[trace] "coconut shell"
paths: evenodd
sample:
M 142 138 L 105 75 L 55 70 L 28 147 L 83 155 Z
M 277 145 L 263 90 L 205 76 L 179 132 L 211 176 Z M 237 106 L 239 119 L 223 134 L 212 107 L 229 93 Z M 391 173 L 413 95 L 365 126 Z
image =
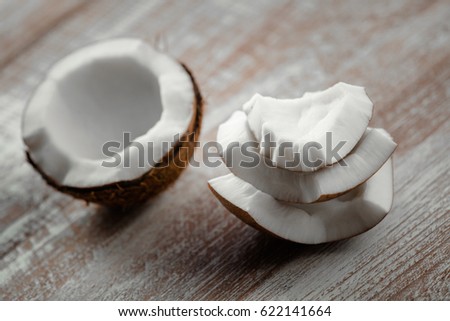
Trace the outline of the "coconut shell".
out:
M 237 217 L 245 223 L 260 231 L 277 238 L 282 239 L 283 238 L 275 234 L 258 224 L 248 213 L 232 203 L 226 199 L 216 192 L 214 188 L 208 183 L 208 187 L 213 194 L 226 209 Z
M 220 194 L 208 183 L 208 187 L 212 193 L 223 206 L 231 213 L 248 225 L 258 230 L 271 236 L 276 238 L 285 240 L 292 241 L 274 233 L 257 223 L 251 215 L 225 198 Z M 341 238 L 328 241 L 327 242 L 337 241 L 351 238 L 364 233 L 376 226 L 379 222 L 378 223 L 365 229 L 358 232 Z M 380 221 L 385 217 L 390 210 L 389 209 Z M 391 183 L 393 189 L 393 180 Z M 313 244 L 319 244 L 318 242 Z M 325 241 L 321 243 L 326 243 Z
M 194 153 L 195 143 L 198 139 L 200 133 L 204 103 L 198 86 L 193 75 L 186 65 L 181 64 L 189 75 L 194 88 L 195 100 L 193 105 L 194 113 L 190 124 L 187 130 L 176 144 L 153 168 L 143 175 L 135 179 L 126 181 L 121 181 L 96 187 L 82 188 L 60 185 L 42 171 L 37 164 L 33 162 L 28 152 L 26 154 L 28 161 L 49 185 L 62 192 L 70 195 L 76 198 L 110 207 L 129 208 L 141 204 L 164 190 L 177 179 L 183 170 L 188 166 L 189 160 Z

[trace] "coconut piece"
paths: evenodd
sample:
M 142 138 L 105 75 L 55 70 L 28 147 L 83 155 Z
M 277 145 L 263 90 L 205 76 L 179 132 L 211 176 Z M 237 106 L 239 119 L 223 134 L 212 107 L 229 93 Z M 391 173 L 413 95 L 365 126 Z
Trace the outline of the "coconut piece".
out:
M 260 153 L 271 159 L 276 166 L 285 168 L 294 171 L 314 171 L 324 166 L 333 164 L 343 158 L 353 149 L 364 133 L 372 116 L 373 106 L 363 87 L 355 86 L 340 82 L 322 92 L 306 93 L 303 97 L 296 99 L 278 99 L 270 97 L 264 97 L 256 93 L 248 102 L 244 104 L 243 109 L 248 116 L 248 122 L 251 130 L 259 142 L 266 141 L 268 136 L 275 144 L 275 149 L 261 147 Z M 333 142 L 345 142 L 336 158 L 326 154 L 324 149 L 319 150 L 314 148 L 309 149 L 309 159 L 321 161 L 314 165 L 297 162 L 296 166 L 285 166 L 293 161 L 296 153 L 303 153 L 308 145 L 313 142 L 325 147 L 327 143 L 327 132 L 332 133 Z M 285 149 L 281 147 L 283 143 L 292 143 L 292 148 Z
M 271 196 L 259 190 L 249 183 L 232 174 L 219 177 L 209 180 L 210 189 L 223 205 L 231 212 L 248 224 L 261 230 L 284 239 L 300 243 L 315 244 L 333 241 L 351 237 L 369 230 L 380 222 L 391 209 L 393 198 L 393 185 L 392 162 L 390 158 L 373 177 L 365 183 L 348 193 L 337 198 L 324 202 L 312 204 L 294 204 L 276 200 Z
M 228 120 L 219 127 L 217 138 L 223 149 L 223 157 L 227 166 L 237 176 L 263 192 L 267 193 L 277 199 L 292 202 L 308 203 L 326 200 L 340 195 L 360 185 L 372 176 L 389 158 L 397 146 L 388 133 L 381 129 L 367 129 L 359 142 L 343 161 L 320 169 L 314 172 L 293 172 L 283 168 L 275 167 L 265 161 L 265 156 L 260 157 L 258 145 L 247 123 L 247 115 L 241 111 L 236 111 Z M 241 148 L 236 148 L 237 142 Z M 254 142 L 253 146 L 249 143 Z
M 139 39 L 125 38 L 96 43 L 81 49 L 67 56 L 53 66 L 30 100 L 23 114 L 22 131 L 28 160 L 49 184 L 61 191 L 82 199 L 110 206 L 128 207 L 142 202 L 165 189 L 181 172 L 187 165 L 200 131 L 203 102 L 199 89 L 192 74 L 186 66 L 155 50 Z M 103 155 L 102 148 L 106 142 L 120 142 L 120 149 L 111 149 L 118 153 L 114 157 Z M 131 144 L 124 147 L 123 134 L 129 132 Z M 112 164 L 118 156 L 121 161 L 118 166 L 108 167 L 105 163 Z M 123 162 L 128 156 L 128 166 Z M 136 148 L 137 143 L 142 147 Z

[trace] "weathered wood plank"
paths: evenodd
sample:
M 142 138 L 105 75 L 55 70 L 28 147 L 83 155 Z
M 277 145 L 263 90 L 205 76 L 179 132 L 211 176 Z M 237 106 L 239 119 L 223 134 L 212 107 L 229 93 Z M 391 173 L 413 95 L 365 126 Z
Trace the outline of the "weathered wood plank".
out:
M 419 1 L 336 2 L 329 6 L 312 2 L 265 1 L 256 6 L 249 3 L 182 1 L 123 2 L 97 1 L 40 29 L 39 33 L 22 29 L 20 56 L 8 60 L 0 72 L 0 143 L 2 160 L 0 164 L 0 299 L 19 299 L 449 299 L 449 177 L 448 148 L 450 108 L 450 7 L 446 1 Z M 213 140 L 217 126 L 255 92 L 283 97 L 297 96 L 306 90 L 323 89 L 339 80 L 364 85 L 376 106 L 372 125 L 386 128 L 400 145 L 395 155 L 395 201 L 393 210 L 382 223 L 369 232 L 349 240 L 316 246 L 297 245 L 264 236 L 234 218 L 215 200 L 206 187 L 206 180 L 219 174 L 207 167 L 189 168 L 172 187 L 139 211 L 123 215 L 75 201 L 48 188 L 25 162 L 20 139 L 20 117 L 25 101 L 51 64 L 75 48 L 105 38 L 130 35 L 145 38 L 184 61 L 193 69 L 208 102 L 202 141 Z M 62 3 L 67 12 L 78 6 L 72 3 Z M 0 24 L 0 34 L 6 29 Z M 27 15 L 20 13 L 28 23 Z
M 58 1 L 52 0 L 24 1 L 17 2 L 17 1 L 8 0 L 0 3 L 0 69 L 6 65 L 31 46 L 49 31 L 67 18 L 81 10 L 88 2 L 80 0 L 72 0 Z

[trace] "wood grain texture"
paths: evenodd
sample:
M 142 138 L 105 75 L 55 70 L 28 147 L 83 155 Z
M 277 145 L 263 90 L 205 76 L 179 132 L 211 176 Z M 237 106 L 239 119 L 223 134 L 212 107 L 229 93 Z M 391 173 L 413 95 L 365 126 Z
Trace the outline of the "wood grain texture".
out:
M 0 62 L 0 68 L 6 65 L 18 55 L 25 51 L 30 47 L 50 30 L 80 10 L 86 3 L 86 1 L 78 0 L 69 0 L 63 1 L 47 0 L 25 1 L 17 2 L 9 0 L 0 2 L 0 37 L 1 41 Z
M 195 299 L 273 299 L 302 300 L 333 299 L 420 300 L 449 300 L 450 254 L 449 186 L 450 176 L 450 6 L 448 1 L 330 1 L 325 4 L 312 1 L 283 1 L 233 2 L 217 1 L 98 1 L 92 2 L 6 1 L 0 5 L 0 157 L 0 299 L 157 299 L 164 300 Z M 399 145 L 394 157 L 395 196 L 393 210 L 377 227 L 349 240 L 314 246 L 297 245 L 266 236 L 241 222 L 223 208 L 208 190 L 206 180 L 225 172 L 224 168 L 189 167 L 174 185 L 143 208 L 134 212 L 120 213 L 85 204 L 52 190 L 26 162 L 20 135 L 20 118 L 27 99 L 53 63 L 76 48 L 99 40 L 119 36 L 142 37 L 186 63 L 193 71 L 205 96 L 207 105 L 201 139 L 203 143 L 215 139 L 217 126 L 256 92 L 279 97 L 295 97 L 307 90 L 319 90 L 341 81 L 365 86 L 376 107 L 371 125 L 386 128 Z M 202 159 L 198 151 L 194 158 Z M 5 23 L 4 17 L 13 17 Z

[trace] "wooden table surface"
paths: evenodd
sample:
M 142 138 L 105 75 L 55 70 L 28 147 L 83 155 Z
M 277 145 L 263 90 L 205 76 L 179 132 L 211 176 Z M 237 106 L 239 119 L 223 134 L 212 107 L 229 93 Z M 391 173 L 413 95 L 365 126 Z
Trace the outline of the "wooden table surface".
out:
M 65 1 L 47 0 L 25 1 L 3 0 L 0 6 L 0 299 L 150 299 L 154 300 L 219 299 L 276 299 L 299 300 L 340 299 L 398 300 L 421 299 L 449 300 L 450 252 L 449 188 L 450 94 L 450 2 L 425 0 L 375 1 L 234 1 Z M 371 126 L 383 127 L 390 132 L 399 145 L 394 155 L 395 193 L 393 209 L 380 224 L 368 232 L 348 240 L 314 246 L 298 245 L 266 236 L 241 222 L 220 205 L 207 188 L 206 180 L 225 171 L 204 167 L 188 168 L 174 185 L 138 211 L 119 213 L 73 199 L 50 188 L 26 162 L 20 134 L 20 119 L 26 101 L 52 64 L 75 49 L 96 41 L 118 36 L 141 37 L 184 62 L 193 70 L 207 102 L 201 142 L 215 140 L 217 126 L 256 92 L 279 97 L 296 97 L 308 90 L 322 90 L 339 81 L 365 86 L 375 105 Z

